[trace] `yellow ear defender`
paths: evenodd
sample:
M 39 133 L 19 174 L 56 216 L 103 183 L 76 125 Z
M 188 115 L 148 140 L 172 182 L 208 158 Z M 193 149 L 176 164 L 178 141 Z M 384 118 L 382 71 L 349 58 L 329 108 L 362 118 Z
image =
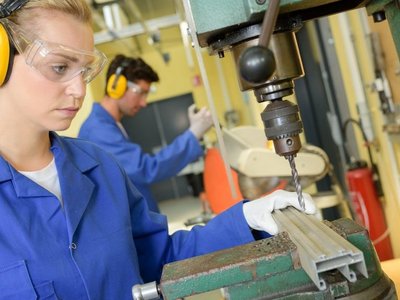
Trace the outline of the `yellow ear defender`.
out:
M 111 98 L 116 99 L 116 100 L 121 98 L 124 94 L 127 88 L 127 78 L 122 74 L 125 68 L 129 66 L 129 61 L 125 59 L 121 64 L 116 70 L 115 74 L 111 75 L 107 82 L 107 93 Z
M 15 50 L 11 44 L 6 30 L 0 22 L 0 51 L 1 49 L 0 56 L 0 86 L 4 85 L 7 81 L 11 73 Z M 6 1 L 6 0 L 2 2 L 4 3 L 0 3 L 0 19 L 9 17 L 12 13 L 19 9 L 26 4 L 29 0 L 14 0 Z
M 116 99 L 120 99 L 124 94 L 127 88 L 127 80 L 125 76 L 117 73 L 116 73 L 112 75 L 111 75 L 107 83 L 107 93 L 111 98 Z
M 12 68 L 9 68 L 10 62 L 10 55 L 11 53 L 9 39 L 8 35 L 3 25 L 1 23 L 0 25 L 0 50 L 1 48 L 0 57 L 0 86 L 4 84 L 5 83 L 8 76 L 9 70 Z

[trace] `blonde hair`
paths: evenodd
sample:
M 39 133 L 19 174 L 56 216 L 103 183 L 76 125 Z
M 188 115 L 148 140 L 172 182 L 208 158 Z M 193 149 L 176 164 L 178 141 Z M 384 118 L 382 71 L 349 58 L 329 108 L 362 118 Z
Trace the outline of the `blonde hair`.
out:
M 23 6 L 18 10 L 12 13 L 12 15 L 7 18 L 17 24 L 34 23 L 36 17 L 40 17 L 39 9 L 53 10 L 70 15 L 82 22 L 88 24 L 92 25 L 92 14 L 90 8 L 86 2 L 86 0 L 30 0 Z

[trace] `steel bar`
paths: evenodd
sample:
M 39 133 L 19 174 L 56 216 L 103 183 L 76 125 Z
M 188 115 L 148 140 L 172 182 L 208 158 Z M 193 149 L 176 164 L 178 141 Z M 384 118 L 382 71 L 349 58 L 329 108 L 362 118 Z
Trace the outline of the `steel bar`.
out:
M 275 24 L 279 13 L 279 4 L 280 6 L 279 0 L 270 0 L 266 11 L 263 19 L 261 33 L 259 39 L 259 45 L 268 48 L 271 37 L 275 28 Z
M 355 269 L 360 273 L 367 278 L 368 274 L 364 258 L 363 252 L 361 251 L 314 216 L 305 214 L 293 208 L 288 208 L 282 211 L 276 210 L 273 215 L 281 231 L 286 231 L 289 235 L 291 239 L 297 246 L 301 264 L 303 268 L 319 289 L 324 290 L 327 286 L 325 280 L 320 276 L 323 272 L 338 270 L 348 281 L 353 282 L 357 281 L 357 276 L 354 270 Z

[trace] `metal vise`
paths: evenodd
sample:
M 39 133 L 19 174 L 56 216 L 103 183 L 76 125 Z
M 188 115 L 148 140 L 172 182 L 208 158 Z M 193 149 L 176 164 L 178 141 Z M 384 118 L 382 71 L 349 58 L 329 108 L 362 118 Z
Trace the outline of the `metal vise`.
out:
M 233 300 L 270 299 L 369 299 L 397 299 L 396 291 L 393 283 L 381 269 L 376 253 L 366 230 L 350 219 L 341 219 L 331 222 L 324 222 L 324 224 L 361 251 L 364 259 L 367 276 L 362 275 L 363 268 L 354 268 L 359 262 L 350 263 L 350 270 L 358 280 L 347 280 L 340 269 L 344 266 L 338 261 L 327 260 L 324 266 L 327 271 L 318 273 L 318 278 L 325 283 L 324 289 L 315 284 L 302 265 L 299 248 L 292 240 L 287 232 L 283 232 L 271 238 L 261 240 L 245 245 L 165 265 L 158 289 L 164 300 L 178 299 L 223 288 L 227 299 Z M 325 236 L 320 236 L 320 245 L 324 244 Z

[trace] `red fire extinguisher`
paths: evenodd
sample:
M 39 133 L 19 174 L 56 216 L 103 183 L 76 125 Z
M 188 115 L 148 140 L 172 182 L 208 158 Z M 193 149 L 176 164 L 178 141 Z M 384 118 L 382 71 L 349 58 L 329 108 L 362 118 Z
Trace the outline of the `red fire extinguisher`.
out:
M 376 187 L 374 183 L 373 173 L 365 161 L 358 161 L 351 164 L 346 174 L 346 177 L 351 198 L 356 221 L 357 222 L 368 230 L 371 239 L 381 262 L 393 258 L 393 252 L 390 239 L 389 230 L 386 224 L 385 217 Z

